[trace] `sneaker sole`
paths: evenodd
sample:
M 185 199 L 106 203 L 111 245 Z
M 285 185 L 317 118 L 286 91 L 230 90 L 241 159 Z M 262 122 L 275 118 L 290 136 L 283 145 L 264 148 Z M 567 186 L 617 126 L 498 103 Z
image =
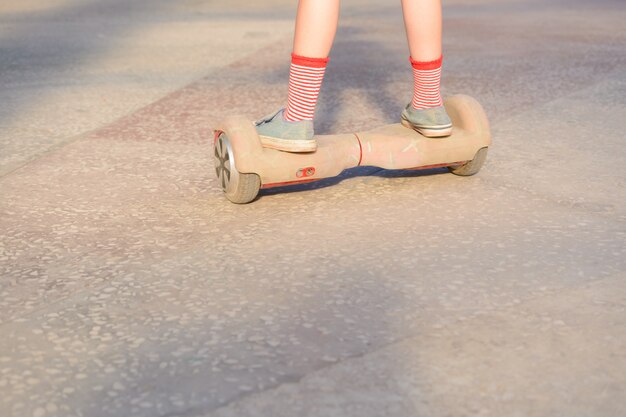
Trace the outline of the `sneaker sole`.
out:
M 423 127 L 413 124 L 406 119 L 402 118 L 401 123 L 404 126 L 414 130 L 426 137 L 433 138 L 438 138 L 450 136 L 452 132 L 452 125 L 445 126 L 439 127 Z
M 314 152 L 317 148 L 317 144 L 315 140 L 303 140 L 283 139 L 259 135 L 262 146 L 267 148 L 274 149 L 282 151 L 298 153 L 310 152 Z

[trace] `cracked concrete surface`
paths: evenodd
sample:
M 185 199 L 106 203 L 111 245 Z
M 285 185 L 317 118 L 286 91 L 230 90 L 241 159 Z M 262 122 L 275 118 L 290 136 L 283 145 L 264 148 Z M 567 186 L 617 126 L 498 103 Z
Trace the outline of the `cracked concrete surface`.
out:
M 0 5 L 0 371 L 0 416 L 621 416 L 626 415 L 626 212 L 624 126 L 626 111 L 626 31 L 622 29 L 626 8 L 618 1 L 581 2 L 516 0 L 448 1 L 444 10 L 444 94 L 467 93 L 480 100 L 491 119 L 494 142 L 485 168 L 475 177 L 459 178 L 438 170 L 406 172 L 360 167 L 314 184 L 264 191 L 255 203 L 239 207 L 226 202 L 214 177 L 208 136 L 215 120 L 235 112 L 256 119 L 284 103 L 295 4 L 287 1 L 246 2 L 242 1 L 120 2 L 58 0 Z M 411 92 L 411 77 L 399 5 L 345 0 L 339 30 L 317 111 L 317 133 L 351 131 L 396 121 Z

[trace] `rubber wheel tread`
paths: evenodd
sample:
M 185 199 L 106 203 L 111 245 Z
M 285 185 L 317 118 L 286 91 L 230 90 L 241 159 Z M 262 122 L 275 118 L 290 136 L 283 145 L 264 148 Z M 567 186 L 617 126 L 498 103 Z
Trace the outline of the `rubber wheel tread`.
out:
M 475 174 L 479 172 L 483 165 L 486 159 L 488 151 L 488 147 L 483 147 L 477 151 L 473 159 L 462 165 L 457 167 L 448 167 L 449 171 L 454 174 L 461 176 L 470 176 Z
M 261 184 L 260 178 L 257 174 L 251 173 L 239 173 L 239 183 L 236 192 L 232 195 L 226 197 L 232 202 L 238 204 L 245 204 L 251 202 L 257 197 Z

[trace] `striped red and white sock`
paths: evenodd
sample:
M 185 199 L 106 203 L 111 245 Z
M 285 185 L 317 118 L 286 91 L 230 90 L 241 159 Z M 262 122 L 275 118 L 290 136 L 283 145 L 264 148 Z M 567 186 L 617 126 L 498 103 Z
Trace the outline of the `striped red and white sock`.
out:
M 414 87 L 414 92 L 412 102 L 413 109 L 425 109 L 440 106 L 443 104 L 440 92 L 440 84 L 442 64 L 442 57 L 433 61 L 422 62 L 416 61 L 409 57 L 413 69 Z
M 290 121 L 313 120 L 315 108 L 322 83 L 327 63 L 330 58 L 311 58 L 299 56 L 292 53 L 292 57 L 290 69 L 288 100 L 287 108 L 284 114 L 285 119 Z

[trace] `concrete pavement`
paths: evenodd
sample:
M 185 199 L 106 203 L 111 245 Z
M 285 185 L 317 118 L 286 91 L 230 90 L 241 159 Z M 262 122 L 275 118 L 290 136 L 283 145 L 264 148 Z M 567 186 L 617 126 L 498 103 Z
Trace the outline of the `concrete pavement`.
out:
M 625 7 L 619 2 L 449 1 L 444 9 L 444 94 L 467 93 L 480 100 L 491 119 L 494 142 L 486 165 L 477 177 L 459 178 L 439 170 L 406 173 L 362 167 L 311 185 L 264 192 L 255 203 L 241 207 L 226 202 L 214 177 L 208 135 L 216 120 L 235 111 L 255 119 L 284 103 L 294 8 L 288 1 L 263 2 L 249 9 L 246 2 L 82 2 L 60 1 L 0 6 L 0 277 L 0 409 L 3 416 L 549 416 L 621 416 L 626 414 L 626 226 L 626 153 L 623 149 L 626 107 Z M 411 93 L 411 76 L 399 5 L 346 1 L 317 111 L 317 133 L 341 132 L 394 122 Z

